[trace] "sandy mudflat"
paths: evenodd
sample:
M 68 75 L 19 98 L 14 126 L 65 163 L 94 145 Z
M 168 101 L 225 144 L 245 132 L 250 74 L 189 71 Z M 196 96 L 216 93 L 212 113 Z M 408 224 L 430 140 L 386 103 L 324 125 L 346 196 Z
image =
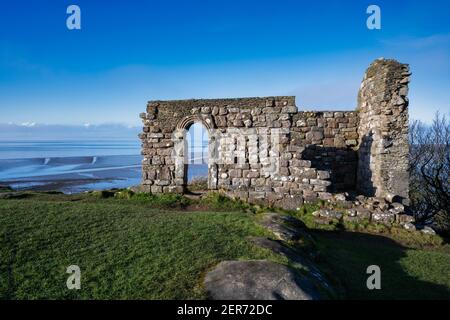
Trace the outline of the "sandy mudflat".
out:
M 0 160 L 0 184 L 8 186 L 16 190 L 31 190 L 48 191 L 50 190 L 61 191 L 65 193 L 76 193 L 91 190 L 117 188 L 125 188 L 140 183 L 141 171 L 141 156 L 100 156 L 98 157 L 71 157 Z

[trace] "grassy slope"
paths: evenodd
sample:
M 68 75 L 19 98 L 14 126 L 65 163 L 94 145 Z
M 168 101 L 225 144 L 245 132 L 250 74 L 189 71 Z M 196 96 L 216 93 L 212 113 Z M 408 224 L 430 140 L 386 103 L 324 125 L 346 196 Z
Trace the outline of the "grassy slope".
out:
M 153 208 L 144 202 L 124 200 L 88 198 L 84 196 L 40 195 L 29 198 L 13 200 L 0 200 L 0 299 L 42 298 L 127 299 L 162 299 L 205 298 L 201 283 L 203 273 L 223 259 L 269 259 L 281 262 L 286 262 L 283 258 L 253 246 L 246 241 L 246 236 L 268 234 L 256 225 L 251 214 L 234 212 L 178 212 Z M 347 298 L 450 298 L 450 252 L 441 248 L 432 250 L 408 249 L 384 237 L 360 233 L 315 231 L 315 235 L 321 254 L 320 264 L 325 267 L 331 277 L 340 280 L 345 290 Z M 366 277 L 365 268 L 372 263 L 380 265 L 382 273 L 382 291 L 368 291 L 365 286 Z M 72 264 L 80 265 L 82 273 L 82 290 L 67 290 L 65 283 L 68 276 L 65 269 Z
M 1 245 L 0 298 L 33 298 L 156 299 L 179 299 L 204 298 L 204 293 L 200 285 L 202 273 L 222 260 L 229 259 L 265 258 L 280 259 L 267 251 L 252 246 L 244 238 L 250 235 L 263 235 L 264 231 L 253 223 L 249 215 L 244 213 L 182 212 L 166 212 L 150 208 L 144 204 L 108 199 L 89 201 L 39 201 L 29 199 L 25 200 L 0 200 L 0 239 Z M 66 290 L 66 268 L 73 264 L 79 265 L 82 273 L 82 290 Z

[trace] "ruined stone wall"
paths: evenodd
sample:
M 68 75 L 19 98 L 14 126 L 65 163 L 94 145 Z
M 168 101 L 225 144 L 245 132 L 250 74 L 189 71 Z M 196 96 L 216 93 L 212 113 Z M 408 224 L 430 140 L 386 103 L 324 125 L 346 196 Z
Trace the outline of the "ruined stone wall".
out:
M 378 59 L 368 69 L 361 85 L 358 97 L 358 115 L 360 120 L 358 130 L 359 137 L 358 166 L 358 177 L 357 182 L 358 190 L 363 194 L 381 197 L 398 196 L 404 198 L 407 203 L 409 188 L 408 161 L 409 146 L 408 141 L 408 86 L 410 73 L 408 65 L 401 64 L 393 60 Z
M 312 201 L 318 198 L 326 199 L 331 197 L 330 191 L 355 187 L 356 179 L 356 153 L 354 149 L 357 145 L 357 119 L 356 112 L 298 112 L 294 97 L 270 97 L 262 98 L 170 101 L 157 101 L 149 102 L 146 113 L 141 114 L 144 124 L 144 131 L 141 135 L 143 150 L 143 184 L 149 192 L 183 192 L 186 184 L 184 160 L 186 147 L 185 132 L 193 122 L 200 122 L 208 129 L 210 138 L 209 161 L 209 189 L 220 189 L 235 197 L 256 202 L 260 201 L 292 207 L 301 204 L 305 200 Z
M 333 193 L 358 189 L 367 194 L 373 192 L 379 195 L 390 192 L 407 197 L 407 188 L 404 184 L 407 147 L 407 103 L 406 96 L 408 71 L 404 65 L 383 60 L 374 64 L 368 69 L 360 91 L 357 111 L 330 111 L 318 112 L 297 110 L 294 97 L 289 96 L 283 97 L 165 101 L 152 101 L 148 103 L 147 112 L 141 114 L 144 125 L 142 134 L 143 174 L 142 187 L 152 193 L 171 192 L 184 193 L 186 185 L 186 130 L 195 122 L 201 122 L 209 131 L 209 167 L 208 188 L 214 190 L 223 190 L 230 195 L 246 200 L 290 208 L 296 208 L 304 202 L 331 198 Z

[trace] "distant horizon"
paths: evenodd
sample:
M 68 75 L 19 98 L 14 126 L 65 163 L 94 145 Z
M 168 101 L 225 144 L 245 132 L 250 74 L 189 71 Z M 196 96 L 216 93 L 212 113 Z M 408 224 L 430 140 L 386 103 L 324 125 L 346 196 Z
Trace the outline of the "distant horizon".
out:
M 89 140 L 106 141 L 135 140 L 140 142 L 138 135 L 142 131 L 142 126 L 132 126 L 116 123 L 94 124 L 83 124 L 79 125 L 75 124 L 53 124 L 25 123 L 21 124 L 7 123 L 8 124 L 0 123 L 0 142 L 15 141 L 13 142 L 28 141 L 84 141 Z

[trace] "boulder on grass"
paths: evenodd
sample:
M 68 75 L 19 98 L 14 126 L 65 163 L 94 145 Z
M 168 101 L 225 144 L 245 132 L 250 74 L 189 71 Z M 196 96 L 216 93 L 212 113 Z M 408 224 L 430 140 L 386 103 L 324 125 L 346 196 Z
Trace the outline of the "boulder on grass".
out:
M 321 299 L 321 296 L 310 280 L 291 269 L 283 265 L 263 260 L 255 261 L 223 261 L 212 270 L 206 274 L 204 284 L 209 298 L 215 300 L 316 300 Z

